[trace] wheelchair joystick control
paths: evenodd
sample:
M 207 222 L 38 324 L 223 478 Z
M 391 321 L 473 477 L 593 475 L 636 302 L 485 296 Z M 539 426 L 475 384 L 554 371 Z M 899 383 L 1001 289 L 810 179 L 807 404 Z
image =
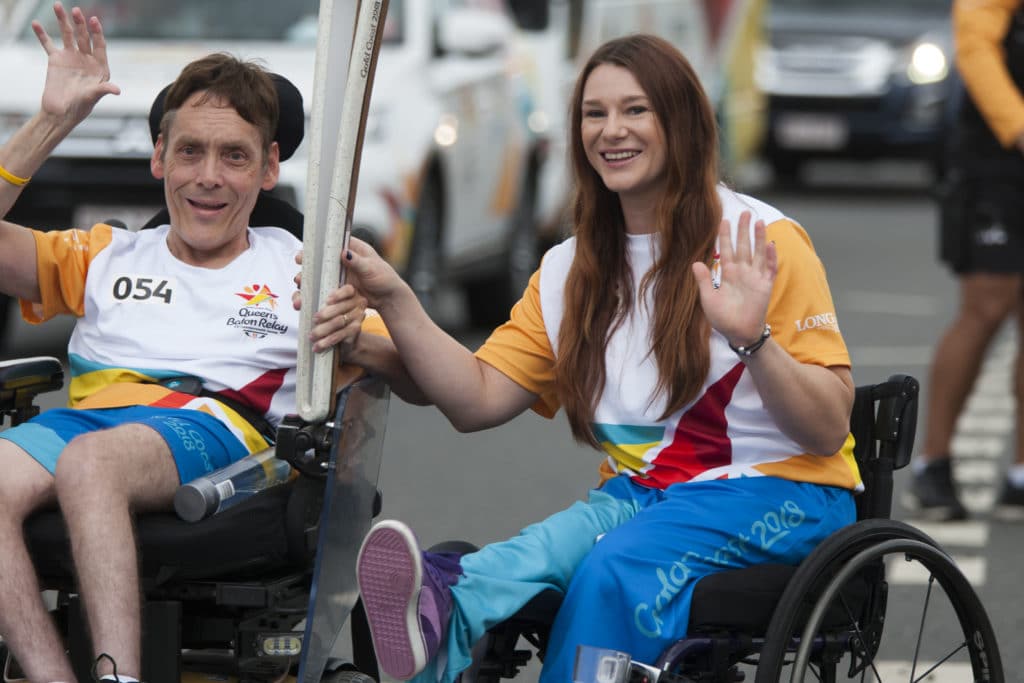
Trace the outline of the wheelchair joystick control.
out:
M 174 497 L 174 508 L 178 516 L 185 521 L 196 522 L 234 506 L 260 491 L 288 481 L 292 473 L 292 469 L 288 462 L 277 458 L 273 449 L 267 449 L 237 461 L 228 466 L 210 474 L 195 479 L 179 488 Z

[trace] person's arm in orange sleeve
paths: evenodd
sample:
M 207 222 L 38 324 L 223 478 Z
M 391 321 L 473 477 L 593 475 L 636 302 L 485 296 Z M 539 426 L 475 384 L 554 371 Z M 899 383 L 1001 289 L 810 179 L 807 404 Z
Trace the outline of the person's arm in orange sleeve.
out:
M 536 403 L 538 395 L 529 391 L 488 363 L 478 358 L 468 349 L 434 323 L 418 301 L 412 290 L 383 259 L 378 256 L 369 245 L 353 237 L 350 242 L 346 271 L 349 279 L 368 300 L 370 305 L 382 316 L 407 373 L 429 401 L 438 407 L 456 429 L 464 432 L 481 430 L 507 422 Z
M 729 221 L 723 220 L 719 233 L 719 244 L 721 271 L 720 285 L 715 287 L 708 266 L 699 262 L 694 264 L 703 309 L 713 328 L 725 337 L 734 349 L 756 347 L 756 353 L 745 355 L 737 351 L 773 419 L 784 434 L 811 454 L 832 455 L 839 451 L 849 433 L 849 417 L 854 397 L 854 387 L 849 367 L 836 365 L 825 366 L 799 361 L 766 333 L 765 322 L 779 266 L 775 244 L 766 241 L 766 227 L 761 220 L 753 226 L 755 237 L 753 250 L 750 244 L 750 213 L 744 212 L 740 218 L 735 248 L 731 237 Z
M 1021 4 L 1020 0 L 955 0 L 952 13 L 956 47 L 956 64 L 969 95 L 997 139 L 1007 148 L 1017 147 L 1024 153 L 1024 94 L 1016 87 L 1007 67 L 1003 42 L 1014 14 Z

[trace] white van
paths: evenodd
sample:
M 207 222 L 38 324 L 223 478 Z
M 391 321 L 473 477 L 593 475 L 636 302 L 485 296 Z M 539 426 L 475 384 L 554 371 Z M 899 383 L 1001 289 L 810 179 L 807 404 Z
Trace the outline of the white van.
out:
M 375 237 L 379 250 L 400 269 L 428 308 L 441 281 L 457 284 L 465 289 L 471 319 L 480 325 L 506 317 L 513 302 L 519 298 L 538 260 L 534 212 L 540 138 L 529 129 L 525 114 L 531 107 L 528 89 L 515 68 L 510 52 L 519 31 L 499 0 L 390 0 L 384 43 L 380 53 L 362 154 L 353 223 L 353 233 Z
M 517 29 L 499 0 L 390 0 L 362 157 L 353 225 L 356 232 L 374 243 L 403 272 L 427 302 L 443 277 L 467 285 L 476 313 L 506 312 L 525 284 L 521 271 L 510 277 L 510 263 L 522 263 L 524 272 L 537 263 L 532 202 L 536 179 L 535 148 L 539 140 L 526 127 L 527 91 L 508 57 Z M 118 219 L 131 228 L 143 225 L 163 203 L 162 186 L 150 176 L 148 161 L 152 148 L 147 116 L 154 97 L 191 60 L 217 50 L 256 60 L 295 83 L 310 109 L 319 0 L 175 0 L 94 0 L 87 9 L 101 18 L 110 44 L 108 52 L 113 81 L 121 87 L 121 96 L 102 98 L 91 116 L 56 149 L 9 214 L 9 219 L 44 229 L 87 227 L 98 221 Z M 37 18 L 56 36 L 51 0 L 17 0 L 4 27 L 14 38 L 0 42 L 0 144 L 38 108 L 47 59 L 29 26 Z M 302 147 L 283 165 L 276 193 L 302 208 L 307 174 L 306 148 Z M 0 300 L 0 335 L 0 352 L 17 317 L 4 296 Z

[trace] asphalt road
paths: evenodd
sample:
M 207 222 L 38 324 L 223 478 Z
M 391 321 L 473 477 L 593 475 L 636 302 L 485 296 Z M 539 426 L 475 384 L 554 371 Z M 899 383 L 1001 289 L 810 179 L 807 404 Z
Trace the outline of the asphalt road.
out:
M 755 188 L 752 193 L 783 210 L 804 225 L 827 269 L 841 327 L 852 355 L 857 384 L 877 382 L 898 371 L 916 375 L 926 393 L 928 366 L 934 344 L 953 314 L 956 301 L 956 282 L 936 261 L 935 208 L 927 193 L 928 180 L 918 168 L 871 166 L 812 168 L 813 186 L 790 191 Z M 501 539 L 584 496 L 595 480 L 599 455 L 573 444 L 563 417 L 547 420 L 531 413 L 484 433 L 458 434 L 435 409 L 409 406 L 396 398 L 392 400 L 380 485 L 384 499 L 383 517 L 409 521 L 425 544 L 456 538 L 480 544 Z M 958 425 L 956 450 L 964 455 L 956 471 L 973 516 L 969 522 L 943 525 L 918 524 L 943 543 L 975 585 L 995 625 L 1011 681 L 1024 680 L 1012 670 L 1024 647 L 1024 601 L 1016 581 L 1024 526 L 990 521 L 987 514 L 1008 458 L 1013 431 L 1009 376 L 1017 340 L 1010 329 L 996 341 L 965 416 Z M 451 299 L 443 322 L 468 346 L 475 349 L 487 332 L 463 326 L 458 298 Z M 889 625 L 911 624 L 918 616 L 898 603 L 890 606 Z M 33 354 L 59 348 L 62 332 L 34 344 L 29 349 Z M 898 501 L 909 475 L 903 470 L 896 475 Z M 893 515 L 917 523 L 897 501 Z M 922 402 L 920 414 L 921 426 L 928 417 Z M 46 404 L 60 403 L 55 395 Z

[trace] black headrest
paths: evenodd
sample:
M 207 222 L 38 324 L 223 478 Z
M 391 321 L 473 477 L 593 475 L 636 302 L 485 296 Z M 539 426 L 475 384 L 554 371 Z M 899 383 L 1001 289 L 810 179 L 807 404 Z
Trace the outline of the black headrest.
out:
M 296 87 L 287 79 L 277 74 L 270 74 L 278 92 L 280 114 L 275 139 L 279 146 L 281 162 L 290 158 L 303 139 L 305 117 L 302 96 Z M 160 91 L 155 99 L 149 114 L 149 125 L 152 139 L 155 144 L 160 131 L 160 123 L 164 113 L 164 102 L 170 83 Z

